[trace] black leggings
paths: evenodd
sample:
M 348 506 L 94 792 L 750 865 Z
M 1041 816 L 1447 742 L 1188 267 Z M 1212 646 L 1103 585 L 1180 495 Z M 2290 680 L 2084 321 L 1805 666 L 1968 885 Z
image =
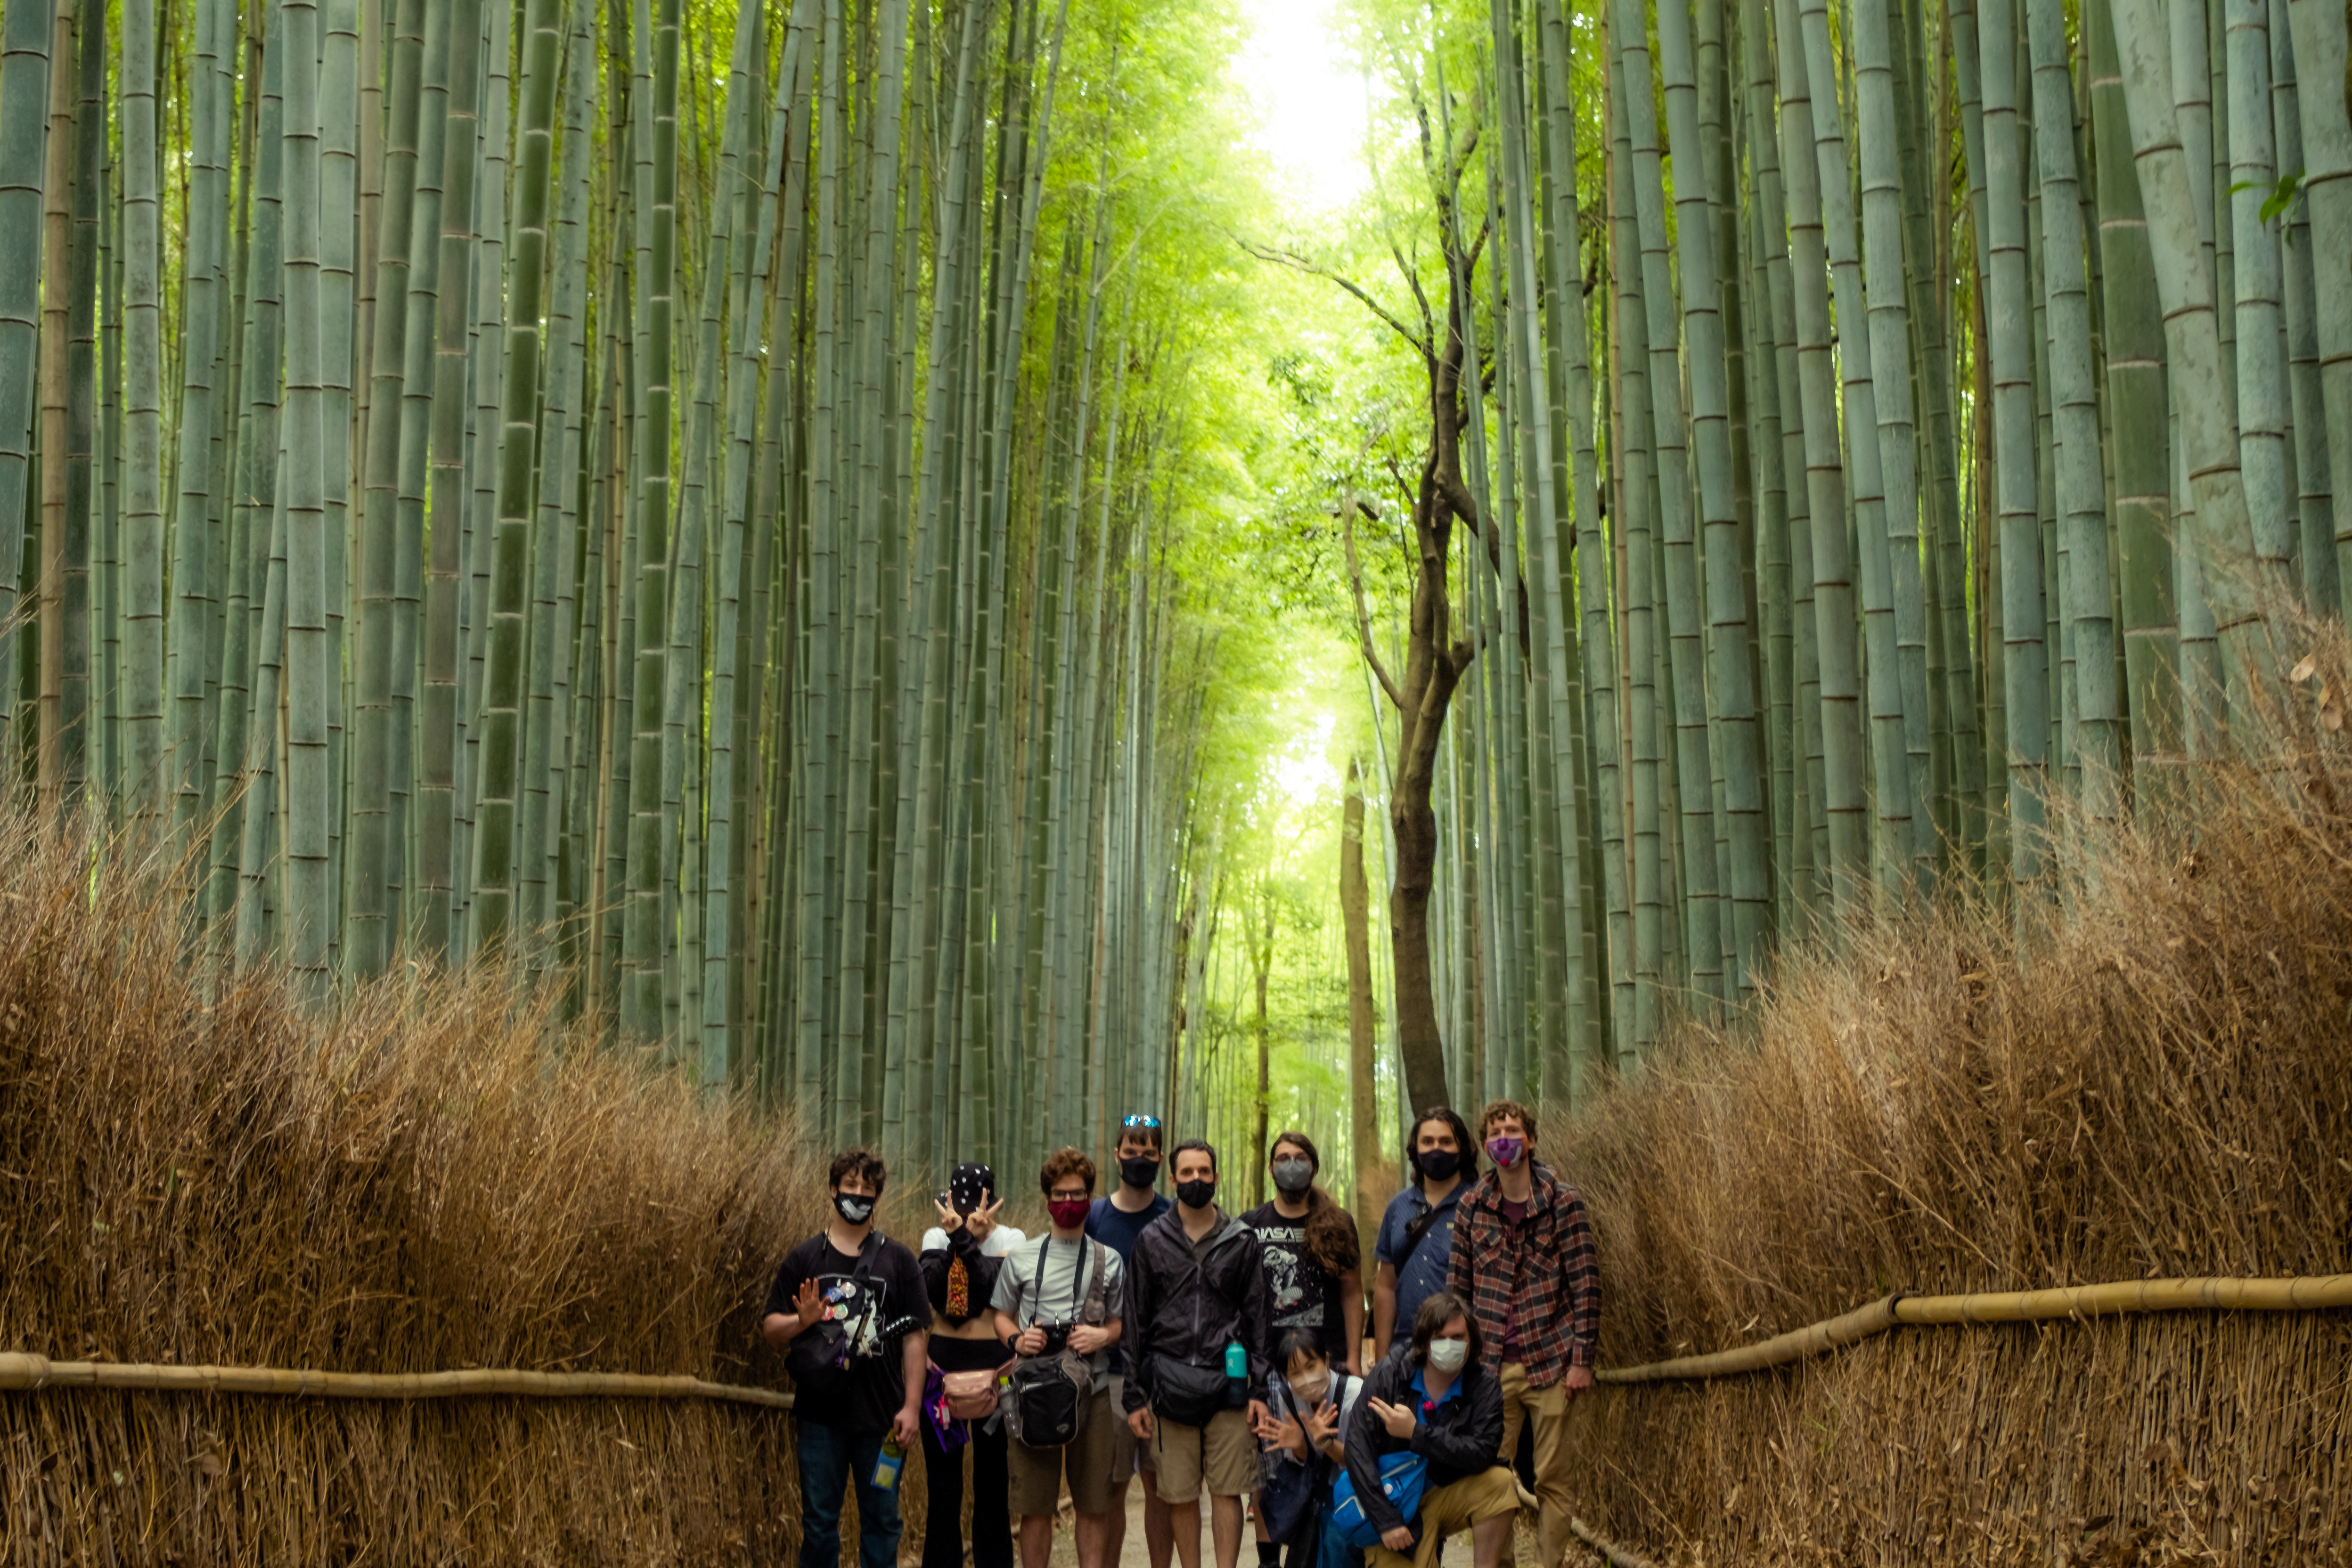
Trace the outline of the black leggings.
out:
M 973 1474 L 971 1540 L 972 1568 L 1013 1568 L 1013 1553 L 1009 1507 L 1008 1441 L 1001 1422 L 992 1433 L 969 1423 Z M 921 1568 L 963 1568 L 963 1544 L 961 1534 L 964 1492 L 963 1449 L 943 1454 L 926 1422 L 924 1435 L 928 1508 Z M 929 1342 L 930 1359 L 945 1372 L 990 1370 L 1007 1359 L 1002 1342 L 961 1340 L 935 1335 Z

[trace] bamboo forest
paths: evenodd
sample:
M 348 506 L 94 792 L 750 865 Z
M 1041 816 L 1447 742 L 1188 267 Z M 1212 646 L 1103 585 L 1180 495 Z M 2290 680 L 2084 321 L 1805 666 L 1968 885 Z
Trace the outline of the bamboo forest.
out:
M 1426 1117 L 1503 1106 L 1591 1210 L 1611 1314 L 1569 1431 L 1578 1535 L 1543 1513 L 1544 1563 L 2352 1563 L 2341 1360 L 2350 1308 L 2352 861 L 2352 5 L 2346 0 L 0 0 L 0 1347 L 68 1362 L 664 1373 L 789 1387 L 752 1311 L 786 1242 L 825 1222 L 824 1158 L 863 1145 L 891 1168 L 885 1224 L 911 1239 L 971 1161 L 1046 1235 L 1031 1173 L 1074 1145 L 1118 1188 L 1122 1126 L 1214 1143 L 1232 1210 L 1264 1202 L 1286 1128 L 1360 1232 L 1364 1308 Z M 612 1501 L 512 1476 L 566 1450 L 494 1401 L 410 1441 L 347 1415 L 182 1415 L 159 1393 L 46 1438 L 35 1393 L 1 1394 L 0 1561 L 441 1561 L 485 1551 L 487 1508 L 534 1561 L 780 1561 L 800 1505 L 730 1494 L 727 1466 L 793 1467 L 757 1408 L 698 1405 L 690 1432 L 620 1396 L 625 1455 L 580 1461 Z M 1976 1321 L 2063 1316 L 2047 1342 L 1906 1330 L 1822 1362 L 1669 1396 L 1699 1360 L 1814 1324 L 1808 1357 L 1893 1325 Z M 183 1226 L 267 1231 L 189 1329 Z M 2183 1307 L 1962 1308 L 1927 1292 L 2100 1290 L 2180 1283 Z M 1936 1405 L 2011 1399 L 2038 1436 L 1935 1424 Z M 299 1505 L 233 1491 L 313 1463 L 350 1473 Z M 347 1302 L 278 1335 L 247 1320 L 317 1291 Z

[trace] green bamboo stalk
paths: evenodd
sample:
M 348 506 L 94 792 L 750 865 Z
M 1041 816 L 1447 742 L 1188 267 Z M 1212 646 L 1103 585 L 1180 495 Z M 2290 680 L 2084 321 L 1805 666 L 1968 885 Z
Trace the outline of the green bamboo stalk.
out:
M 391 837 L 395 571 L 402 393 L 409 313 L 405 300 L 415 192 L 426 0 L 401 0 L 394 36 L 381 184 L 365 442 L 365 489 L 356 537 L 357 640 L 352 654 L 355 729 L 352 751 L 341 968 L 347 978 L 363 980 L 383 973 L 394 952 L 393 859 L 399 847 Z
M 2115 0 L 2116 35 L 2132 137 L 2164 319 L 2171 398 L 2196 507 L 2192 536 L 2201 581 L 2224 655 L 2232 717 L 2249 718 L 2252 686 L 2267 678 L 2269 626 L 2259 586 L 2252 579 L 2253 542 L 2215 313 L 2214 281 L 2202 252 L 2193 195 L 2195 172 L 2164 106 L 2173 100 L 2172 61 L 2140 30 L 2155 26 L 2154 0 Z
M 233 302 L 223 228 L 228 218 L 228 146 L 236 9 L 230 0 L 203 0 L 196 11 L 196 46 L 191 84 L 191 142 L 184 278 L 182 395 L 176 429 L 178 496 L 173 528 L 172 605 L 167 653 L 170 699 L 170 769 L 174 840 L 191 844 L 205 809 L 205 636 L 213 616 L 208 543 L 215 489 L 212 482 L 210 445 L 216 437 L 214 401 L 216 343 Z
M 488 610 L 488 665 L 482 725 L 480 791 L 474 846 L 469 948 L 477 957 L 491 955 L 513 936 L 517 856 L 524 850 L 515 822 L 524 669 L 524 625 L 532 510 L 530 487 L 537 450 L 541 310 L 553 156 L 553 108 L 558 86 L 561 22 L 554 0 L 530 0 L 513 230 L 506 291 L 509 301 L 504 349 L 504 409 L 499 458 L 498 508 Z
M 1713 853 L 1712 739 L 1708 731 L 1702 622 L 1687 447 L 1688 439 L 1663 203 L 1663 188 L 1650 54 L 1637 0 L 1618 0 L 1612 35 L 1628 115 L 1649 366 L 1646 386 L 1653 402 L 1652 430 L 1657 480 L 1654 493 L 1665 563 L 1664 600 L 1669 630 L 1668 666 L 1674 684 L 1675 781 L 1680 796 L 1682 840 L 1694 850 L 1683 857 L 1681 889 L 1692 985 L 1700 998 L 1725 1000 L 1719 892 Z
M 1775 11 L 1781 104 L 1780 153 L 1788 216 L 1801 423 L 1803 440 L 1822 724 L 1826 855 L 1833 931 L 1842 931 L 1864 909 L 1869 894 L 1869 840 L 1861 730 L 1861 676 L 1856 665 L 1857 631 L 1846 517 L 1844 474 L 1839 448 L 1830 341 L 1827 260 L 1822 233 L 1822 206 L 1811 95 L 1799 16 L 1785 5 Z
M 2308 223 L 2309 253 L 2319 271 L 2314 296 L 2315 333 L 2328 472 L 2335 478 L 2331 496 L 2339 589 L 2352 605 L 2352 296 L 2340 268 L 2329 276 L 2327 258 L 2352 254 L 2352 104 L 2335 88 L 2352 68 L 2352 47 L 2347 47 L 2348 19 L 2341 5 L 2324 0 L 2286 0 L 2296 80 L 2304 176 L 2300 189 Z
M 46 132 L 54 8 L 20 2 L 0 18 L 0 763 L 14 767 L 15 754 L 19 574 L 24 550 L 35 405 L 42 251 Z
M 1705 585 L 1710 648 L 1711 710 L 1721 740 L 1719 779 L 1725 793 L 1730 846 L 1730 951 L 1735 960 L 1727 998 L 1745 1002 L 1755 991 L 1769 921 L 1769 835 L 1754 703 L 1755 685 L 1739 512 L 1734 488 L 1735 459 L 1730 403 L 1734 374 L 1727 353 L 1724 314 L 1727 303 L 1708 219 L 1707 194 L 1698 181 L 1677 179 L 1675 197 L 1693 426 L 1698 455 L 1700 510 L 1706 531 Z M 1658 32 L 1671 143 L 1676 167 L 1687 171 L 1703 163 L 1698 98 L 1685 10 L 1673 0 L 1658 11 Z
M 2116 661 L 2098 409 L 2095 395 L 2088 277 L 2077 183 L 2070 79 L 2061 7 L 2054 0 L 2027 0 L 2039 173 L 2042 194 L 2043 258 L 2056 452 L 2056 478 L 2068 575 L 2063 609 L 2071 627 L 2081 808 L 2095 821 L 2113 820 L 2121 813 L 2121 751 L 2115 678 Z

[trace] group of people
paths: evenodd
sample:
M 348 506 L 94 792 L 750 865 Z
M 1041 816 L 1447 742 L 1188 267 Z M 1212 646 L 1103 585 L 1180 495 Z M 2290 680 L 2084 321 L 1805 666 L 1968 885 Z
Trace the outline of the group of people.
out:
M 1167 1144 L 1156 1116 L 1126 1116 L 1114 1148 L 1116 1186 L 1097 1196 L 1098 1167 L 1079 1149 L 1055 1150 L 1037 1173 L 1050 1226 L 1035 1240 L 997 1219 L 1005 1201 L 988 1165 L 958 1164 L 917 1251 L 877 1233 L 874 1219 L 887 1172 L 869 1151 L 845 1151 L 829 1171 L 833 1220 L 782 1260 L 761 1323 L 794 1378 L 803 1568 L 837 1563 L 843 1500 L 857 1487 L 860 1568 L 892 1568 L 900 1532 L 895 1479 L 905 1455 L 923 1444 L 928 1507 L 923 1568 L 960 1568 L 966 1549 L 963 1450 L 973 1457 L 969 1539 L 973 1568 L 1045 1567 L 1066 1486 L 1080 1568 L 1114 1568 L 1124 1546 L 1128 1487 L 1139 1480 L 1151 1568 L 1200 1568 L 1202 1498 L 1207 1497 L 1216 1568 L 1236 1568 L 1247 1500 L 1254 1499 L 1259 1568 L 1432 1568 L 1444 1539 L 1468 1531 L 1476 1568 L 1508 1568 L 1520 1488 L 1511 1464 L 1528 1428 L 1543 1568 L 1557 1568 L 1567 1544 L 1565 1419 L 1570 1400 L 1591 1384 L 1601 1288 L 1583 1199 L 1537 1158 L 1534 1112 L 1502 1100 L 1481 1113 L 1476 1137 L 1451 1108 L 1422 1111 L 1406 1142 L 1412 1180 L 1386 1208 L 1375 1247 L 1369 1343 L 1358 1232 L 1346 1208 L 1319 1186 L 1319 1153 L 1305 1133 L 1283 1131 L 1265 1152 L 1275 1198 L 1241 1215 L 1221 1206 L 1218 1152 L 1201 1139 Z

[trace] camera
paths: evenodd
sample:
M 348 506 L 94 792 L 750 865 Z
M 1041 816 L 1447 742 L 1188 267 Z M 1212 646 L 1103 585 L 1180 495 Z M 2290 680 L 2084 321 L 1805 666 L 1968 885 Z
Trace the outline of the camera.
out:
M 1066 1323 L 1046 1323 L 1041 1322 L 1034 1325 L 1045 1335 L 1045 1345 L 1042 1353 L 1050 1355 L 1062 1353 L 1067 1347 L 1068 1337 L 1073 1325 Z

